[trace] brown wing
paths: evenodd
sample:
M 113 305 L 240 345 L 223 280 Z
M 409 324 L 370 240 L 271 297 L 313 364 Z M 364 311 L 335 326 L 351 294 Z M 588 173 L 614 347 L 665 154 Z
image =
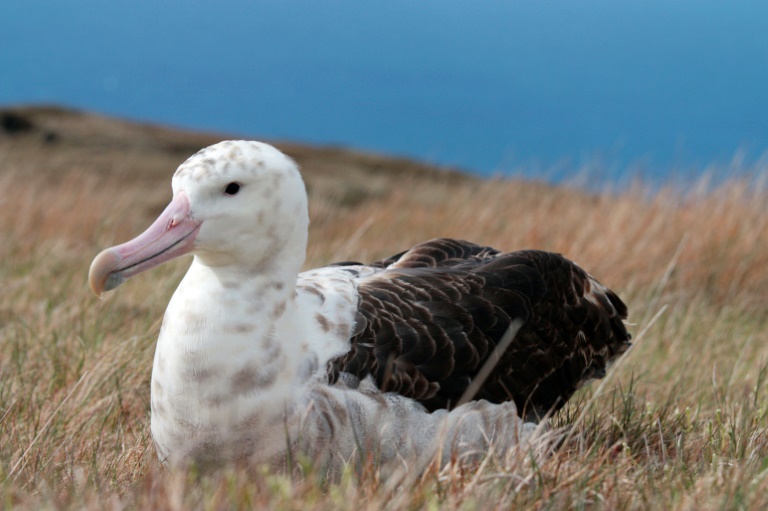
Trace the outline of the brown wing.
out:
M 369 266 L 383 268 L 391 266 L 398 268 L 437 267 L 451 267 L 464 265 L 468 263 L 487 260 L 499 254 L 499 251 L 490 247 L 481 246 L 467 241 L 445 238 L 437 238 L 417 245 L 410 249 L 385 259 L 370 263 Z
M 372 264 L 387 269 L 361 280 L 358 287 L 359 304 L 350 352 L 329 363 L 329 377 L 334 382 L 341 371 L 361 378 L 371 373 L 382 390 L 400 393 L 420 401 L 430 410 L 448 408 L 459 400 L 514 319 L 519 318 L 524 324 L 474 398 L 498 402 L 514 400 L 521 413 L 533 420 L 561 407 L 585 380 L 605 375 L 606 365 L 629 347 L 629 336 L 623 324 L 628 311 L 622 301 L 572 262 L 558 254 L 536 251 L 523 251 L 503 254 L 493 249 L 458 240 L 437 239 L 418 245 L 409 251 Z

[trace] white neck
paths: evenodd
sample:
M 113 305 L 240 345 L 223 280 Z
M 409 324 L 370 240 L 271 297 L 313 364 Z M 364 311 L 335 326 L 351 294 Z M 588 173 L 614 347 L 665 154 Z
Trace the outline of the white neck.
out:
M 152 433 L 161 456 L 189 456 L 188 446 L 238 438 L 236 432 L 242 430 L 243 438 L 205 451 L 232 458 L 234 450 L 249 444 L 270 444 L 263 438 L 257 438 L 263 431 L 280 431 L 265 425 L 282 419 L 289 397 L 296 395 L 296 373 L 302 362 L 300 348 L 304 335 L 299 329 L 302 323 L 294 321 L 296 277 L 304 256 L 286 255 L 257 270 L 230 266 L 209 267 L 197 256 L 168 305 L 156 350 L 152 381 Z M 284 441 L 273 446 L 277 449 L 284 449 Z

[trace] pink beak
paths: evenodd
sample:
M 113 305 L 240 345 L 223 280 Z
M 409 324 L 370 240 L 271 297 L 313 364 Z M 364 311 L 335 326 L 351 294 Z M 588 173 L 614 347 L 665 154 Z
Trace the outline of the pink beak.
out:
M 120 245 L 105 250 L 98 254 L 91 264 L 89 272 L 89 282 L 92 289 L 98 296 L 117 287 L 129 278 L 133 276 L 193 250 L 194 242 L 202 222 L 190 218 L 190 202 L 185 192 L 178 192 L 171 202 L 152 225 L 144 232 L 132 240 Z

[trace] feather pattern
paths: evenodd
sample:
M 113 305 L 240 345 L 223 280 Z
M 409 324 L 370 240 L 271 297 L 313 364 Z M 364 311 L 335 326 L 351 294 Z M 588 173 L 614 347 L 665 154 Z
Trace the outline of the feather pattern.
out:
M 496 403 L 513 400 L 522 416 L 532 421 L 560 408 L 587 379 L 604 376 L 607 365 L 630 347 L 630 337 L 622 321 L 627 317 L 627 308 L 619 298 L 574 263 L 559 254 L 530 250 L 507 253 L 459 240 L 442 238 L 424 242 L 409 250 L 369 265 L 381 270 L 358 279 L 358 308 L 349 352 L 329 362 L 328 372 L 331 383 L 343 372 L 362 378 L 371 373 L 382 390 L 401 394 L 419 401 L 430 411 L 455 406 L 515 318 L 524 324 L 474 397 Z

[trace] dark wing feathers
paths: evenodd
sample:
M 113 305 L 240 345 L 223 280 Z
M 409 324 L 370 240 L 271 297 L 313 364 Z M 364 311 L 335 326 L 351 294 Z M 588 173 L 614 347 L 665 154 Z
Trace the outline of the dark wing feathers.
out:
M 560 408 L 582 383 L 591 378 L 604 376 L 606 365 L 629 348 L 629 336 L 622 321 L 627 315 L 627 308 L 620 299 L 572 262 L 558 254 L 530 250 L 503 254 L 496 250 L 459 240 L 437 239 L 418 245 L 410 250 L 370 265 L 384 270 L 359 281 L 359 306 L 349 352 L 329 363 L 329 378 L 334 382 L 342 371 L 362 378 L 372 373 L 381 389 L 402 394 L 418 400 L 431 411 L 457 403 L 515 318 L 522 320 L 523 325 L 475 397 L 497 403 L 513 399 L 521 413 L 533 419 Z
M 499 251 L 489 247 L 484 247 L 466 241 L 444 238 L 439 238 L 415 246 L 408 250 L 385 259 L 370 263 L 369 266 L 383 268 L 393 265 L 397 268 L 409 268 L 453 266 L 471 261 L 486 260 L 492 256 L 499 254 Z

